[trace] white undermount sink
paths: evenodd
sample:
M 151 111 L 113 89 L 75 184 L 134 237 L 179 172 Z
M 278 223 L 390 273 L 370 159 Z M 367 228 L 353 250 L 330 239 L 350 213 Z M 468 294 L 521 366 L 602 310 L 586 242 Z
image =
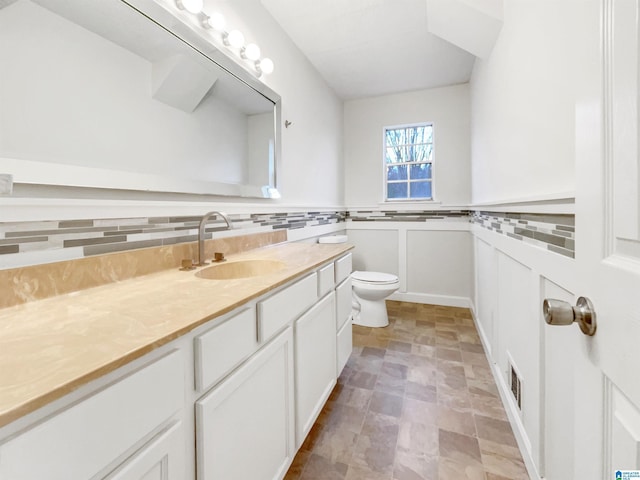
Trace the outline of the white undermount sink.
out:
M 284 262 L 272 260 L 243 260 L 239 261 L 218 264 L 210 266 L 199 271 L 195 275 L 200 278 L 218 280 L 228 280 L 253 277 L 274 273 L 284 269 L 286 265 Z

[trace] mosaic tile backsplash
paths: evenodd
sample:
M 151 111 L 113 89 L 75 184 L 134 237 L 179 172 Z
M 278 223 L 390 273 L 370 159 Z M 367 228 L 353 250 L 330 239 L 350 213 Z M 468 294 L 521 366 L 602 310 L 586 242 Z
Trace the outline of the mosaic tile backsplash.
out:
M 503 234 L 515 239 L 536 245 L 554 252 L 571 258 L 575 258 L 575 216 L 567 214 L 541 214 L 481 212 L 472 212 L 471 222 L 498 233 Z
M 0 269 L 30 264 L 48 263 L 52 262 L 145 248 L 180 244 L 196 241 L 200 216 L 178 216 L 172 217 L 86 219 L 55 221 L 0 223 Z M 435 220 L 451 220 L 470 221 L 480 226 L 520 241 L 524 241 L 571 258 L 575 255 L 574 215 L 477 212 L 466 210 L 441 210 L 419 211 L 388 210 L 384 211 L 364 210 L 347 211 L 320 211 L 230 215 L 234 230 L 260 232 L 294 229 L 349 221 L 354 222 L 425 222 Z M 222 219 L 216 219 L 206 226 L 206 239 L 212 238 L 212 233 L 225 228 Z M 24 258 L 24 262 L 15 260 L 16 256 Z
M 198 227 L 201 216 L 179 216 L 171 217 L 93 219 L 86 219 L 62 221 L 18 222 L 0 223 L 0 268 L 3 268 L 3 256 L 14 254 L 37 255 L 42 258 L 42 263 L 145 248 L 172 245 L 196 241 L 198 237 Z M 347 212 L 332 211 L 326 212 L 308 212 L 253 214 L 229 214 L 234 230 L 255 231 L 274 231 L 343 222 Z M 207 223 L 205 238 L 212 239 L 212 233 L 226 228 L 224 221 L 219 218 Z M 58 253 L 51 259 L 47 259 L 47 252 Z
M 469 216 L 471 212 L 467 210 L 442 210 L 418 211 L 386 210 L 388 211 L 349 211 L 348 216 L 349 220 L 354 221 L 367 221 L 422 222 L 429 220 L 459 218 L 465 218 Z

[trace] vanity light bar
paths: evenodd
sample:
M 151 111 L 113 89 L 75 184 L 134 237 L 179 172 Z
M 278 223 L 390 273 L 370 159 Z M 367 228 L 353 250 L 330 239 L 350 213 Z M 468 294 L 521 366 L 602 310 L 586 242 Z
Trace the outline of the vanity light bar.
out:
M 274 69 L 274 64 L 272 60 L 266 57 L 261 58 L 261 52 L 259 47 L 254 43 L 245 44 L 245 37 L 239 30 L 235 29 L 228 31 L 226 29 L 226 21 L 223 15 L 218 12 L 213 13 L 210 15 L 203 11 L 204 5 L 204 0 L 174 0 L 177 8 L 188 12 L 201 18 L 200 24 L 204 29 L 211 30 L 218 33 L 222 44 L 242 59 L 252 65 L 258 77 L 272 73 Z

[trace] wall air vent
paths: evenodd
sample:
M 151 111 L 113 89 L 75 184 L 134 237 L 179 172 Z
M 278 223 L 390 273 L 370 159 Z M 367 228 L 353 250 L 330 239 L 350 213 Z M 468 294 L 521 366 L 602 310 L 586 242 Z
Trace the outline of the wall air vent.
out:
M 515 368 L 511 359 L 509 359 L 509 370 L 510 388 L 516 402 L 516 404 L 521 411 L 522 408 L 522 389 L 521 376 Z

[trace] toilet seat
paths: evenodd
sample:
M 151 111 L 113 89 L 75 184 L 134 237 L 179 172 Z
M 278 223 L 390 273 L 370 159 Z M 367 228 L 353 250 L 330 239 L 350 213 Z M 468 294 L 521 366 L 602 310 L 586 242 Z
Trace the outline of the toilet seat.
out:
M 379 272 L 363 271 L 355 271 L 351 274 L 351 278 L 356 281 L 367 284 L 378 285 L 389 285 L 393 284 L 398 283 L 399 279 L 396 275 Z

